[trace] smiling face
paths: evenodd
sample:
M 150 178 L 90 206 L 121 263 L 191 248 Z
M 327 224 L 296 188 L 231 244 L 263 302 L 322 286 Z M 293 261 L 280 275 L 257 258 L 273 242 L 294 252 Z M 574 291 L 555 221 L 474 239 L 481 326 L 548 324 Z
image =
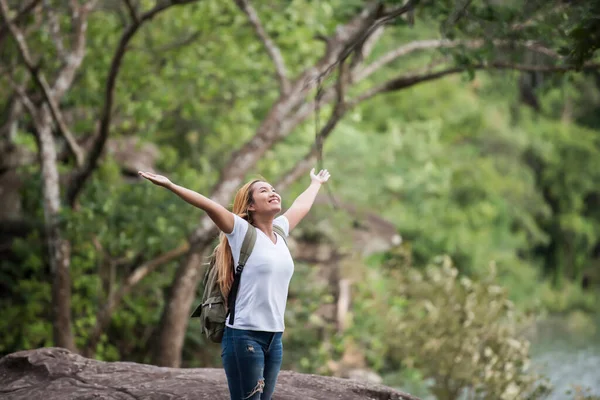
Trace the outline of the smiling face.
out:
M 261 215 L 269 214 L 274 215 L 281 211 L 281 197 L 269 183 L 262 181 L 258 181 L 252 185 L 251 191 L 252 195 L 252 202 L 248 208 L 248 210 L 256 214 Z

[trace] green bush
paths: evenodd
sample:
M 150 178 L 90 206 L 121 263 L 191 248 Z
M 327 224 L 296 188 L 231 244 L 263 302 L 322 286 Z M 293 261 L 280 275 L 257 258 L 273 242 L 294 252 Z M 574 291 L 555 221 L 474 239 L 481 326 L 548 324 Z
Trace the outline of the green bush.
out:
M 369 332 L 362 331 L 358 327 L 371 326 L 373 343 L 385 342 L 383 346 L 378 346 L 377 354 L 386 360 L 385 365 L 391 370 L 401 368 L 420 370 L 423 378 L 431 380 L 430 390 L 439 400 L 453 400 L 468 392 L 471 399 L 533 399 L 542 397 L 550 388 L 529 369 L 529 343 L 518 336 L 516 331 L 520 318 L 504 288 L 497 285 L 494 271 L 486 278 L 476 281 L 460 275 L 448 257 L 442 257 L 422 271 L 409 267 L 391 257 L 384 265 L 386 271 L 377 290 L 371 291 L 373 309 L 356 310 L 352 334 L 369 337 Z M 392 301 L 397 307 L 384 306 L 378 307 L 378 303 L 388 303 Z M 378 321 L 377 326 L 367 324 L 374 316 Z M 371 364 L 376 368 L 384 364 L 380 363 Z

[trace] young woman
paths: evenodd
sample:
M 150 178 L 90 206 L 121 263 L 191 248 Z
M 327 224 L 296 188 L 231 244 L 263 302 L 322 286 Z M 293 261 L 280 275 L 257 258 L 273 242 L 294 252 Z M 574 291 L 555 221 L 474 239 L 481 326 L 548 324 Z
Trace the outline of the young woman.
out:
M 233 325 L 227 320 L 222 343 L 222 359 L 227 378 L 231 400 L 271 400 L 282 361 L 283 349 L 281 339 L 284 328 L 284 316 L 289 284 L 294 268 L 293 260 L 285 243 L 272 228 L 276 224 L 287 235 L 302 220 L 311 208 L 320 188 L 331 176 L 326 169 L 316 174 L 313 168 L 310 173 L 311 183 L 283 215 L 276 217 L 281 211 L 281 197 L 270 184 L 262 180 L 252 180 L 240 188 L 236 194 L 231 212 L 221 205 L 198 193 L 174 184 L 166 177 L 146 172 L 138 172 L 141 176 L 160 186 L 167 188 L 189 203 L 205 211 L 222 233 L 216 252 L 218 271 L 218 282 L 226 299 L 233 282 L 233 272 L 239 258 L 240 249 L 249 224 L 257 228 L 257 238 L 251 255 L 244 268 L 235 304 L 235 311 Z

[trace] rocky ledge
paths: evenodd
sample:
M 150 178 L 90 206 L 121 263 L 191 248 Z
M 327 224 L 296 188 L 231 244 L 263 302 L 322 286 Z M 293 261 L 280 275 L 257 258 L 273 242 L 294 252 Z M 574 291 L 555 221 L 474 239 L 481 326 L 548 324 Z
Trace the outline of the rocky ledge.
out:
M 83 400 L 87 399 L 106 400 L 172 400 L 176 399 L 213 400 L 229 400 L 225 376 L 222 369 L 191 369 L 165 368 L 129 362 L 104 362 L 85 358 L 61 348 L 41 348 L 34 350 L 23 351 L 10 354 L 0 359 L 0 398 L 4 400 Z M 332 400 L 336 399 L 351 400 L 419 400 L 415 397 L 384 386 L 363 383 L 346 379 L 304 374 L 288 371 L 281 371 L 273 400 Z

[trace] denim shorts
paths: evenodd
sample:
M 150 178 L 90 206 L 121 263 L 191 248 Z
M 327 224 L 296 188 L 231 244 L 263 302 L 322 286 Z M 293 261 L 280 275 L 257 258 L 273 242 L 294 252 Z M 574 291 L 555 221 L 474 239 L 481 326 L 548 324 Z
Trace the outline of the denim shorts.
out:
M 271 400 L 282 363 L 283 348 L 281 338 L 283 333 L 244 330 L 225 327 L 224 335 L 221 344 L 222 351 L 221 356 L 227 379 L 231 400 Z

